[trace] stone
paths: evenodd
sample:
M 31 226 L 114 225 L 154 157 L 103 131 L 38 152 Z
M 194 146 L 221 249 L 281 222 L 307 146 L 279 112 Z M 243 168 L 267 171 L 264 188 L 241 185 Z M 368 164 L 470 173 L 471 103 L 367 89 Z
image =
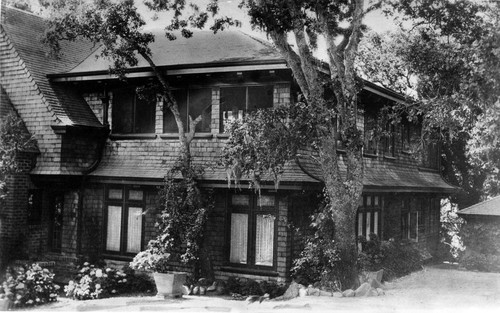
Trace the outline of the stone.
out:
M 377 279 L 371 278 L 370 278 L 368 282 L 372 288 L 376 288 L 374 289 L 381 288 L 382 286 L 382 284 Z
M 285 292 L 280 298 L 280 300 L 287 300 L 295 298 L 299 296 L 299 289 L 303 286 L 293 281 Z
M 342 295 L 344 297 L 354 297 L 355 295 L 355 291 L 351 289 L 348 289 L 344 291 L 343 290 Z
M 199 289 L 199 294 L 201 295 L 205 295 L 206 293 L 206 287 L 200 286 Z
M 192 293 L 193 286 L 189 287 L 190 286 L 183 285 L 183 294 L 186 295 L 191 295 Z
M 339 298 L 343 296 L 344 295 L 340 292 L 336 292 L 332 293 L 332 296 L 336 298 Z
M 326 296 L 331 297 L 332 295 L 332 293 L 327 291 L 321 290 L 319 292 L 319 296 Z
M 368 297 L 372 297 L 376 296 L 374 297 L 378 296 L 378 293 L 376 289 L 371 288 L 366 295 Z
M 304 288 L 306 287 L 302 287 L 298 290 L 299 292 L 299 297 L 306 297 L 308 294 L 308 289 Z
M 365 282 L 361 286 L 356 289 L 355 294 L 356 297 L 361 297 L 366 296 L 371 288 L 370 284 Z
M 319 296 L 320 294 L 320 290 L 316 288 L 314 288 L 311 286 L 309 286 L 307 290 L 309 296 Z
M 199 286 L 195 286 L 193 289 L 193 294 L 195 295 L 199 295 L 200 288 Z
M 385 295 L 385 291 L 381 288 L 377 288 L 378 295 L 380 296 L 381 295 Z

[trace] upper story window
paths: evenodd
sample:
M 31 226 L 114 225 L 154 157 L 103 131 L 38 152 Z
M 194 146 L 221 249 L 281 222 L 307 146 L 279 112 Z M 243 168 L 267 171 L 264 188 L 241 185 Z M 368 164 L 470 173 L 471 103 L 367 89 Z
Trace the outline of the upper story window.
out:
M 220 88 L 220 132 L 225 132 L 227 123 L 236 119 L 242 119 L 247 112 L 254 111 L 258 109 L 269 108 L 273 106 L 273 85 L 266 85 L 264 86 L 254 86 L 232 87 L 226 87 Z
M 112 129 L 113 133 L 122 134 L 145 133 L 155 133 L 155 120 L 156 102 L 154 98 L 146 100 L 138 97 L 134 89 L 132 91 L 128 89 L 115 90 L 113 93 L 112 116 Z
M 394 156 L 395 154 L 395 127 L 392 123 L 388 122 L 385 126 L 384 132 L 383 143 L 384 154 L 390 156 Z
M 371 154 L 377 154 L 378 143 L 377 120 L 376 115 L 371 112 L 365 112 L 364 121 L 364 153 Z
M 202 117 L 200 122 L 196 126 L 195 130 L 197 133 L 210 132 L 211 130 L 212 93 L 212 88 L 198 88 L 196 89 L 181 89 L 173 90 L 172 92 L 177 102 L 182 120 L 185 126 L 185 130 L 189 130 L 189 115 L 194 121 L 198 116 Z M 163 117 L 163 133 L 178 133 L 178 128 L 175 119 L 172 113 L 168 108 L 164 108 Z

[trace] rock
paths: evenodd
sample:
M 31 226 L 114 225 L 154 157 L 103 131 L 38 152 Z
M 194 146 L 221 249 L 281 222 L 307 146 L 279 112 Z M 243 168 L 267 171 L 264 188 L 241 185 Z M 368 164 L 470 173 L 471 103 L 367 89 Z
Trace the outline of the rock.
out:
M 302 287 L 298 290 L 299 292 L 299 297 L 306 297 L 308 294 L 308 289 L 304 288 L 306 287 Z
M 222 295 L 226 293 L 226 286 L 224 281 L 219 281 L 218 280 L 217 285 L 215 292 L 216 295 Z
M 344 297 L 354 297 L 355 295 L 355 291 L 351 289 L 348 289 L 344 291 L 343 290 L 342 295 Z
M 344 295 L 340 292 L 336 292 L 332 293 L 332 296 L 336 298 L 339 298 L 343 296 Z
M 356 297 L 361 297 L 366 296 L 371 288 L 370 284 L 368 283 L 363 283 L 361 286 L 356 289 L 355 294 Z
M 287 300 L 295 298 L 299 296 L 299 289 L 303 286 L 293 281 L 285 292 L 280 298 L 282 300 Z
M 200 286 L 199 289 L 199 294 L 201 295 L 205 295 L 206 293 L 206 287 Z
M 316 288 L 314 288 L 311 286 L 313 285 L 309 286 L 307 290 L 308 294 L 308 295 L 313 296 L 320 296 L 320 290 Z
M 217 290 L 218 282 L 216 281 L 214 281 L 212 285 L 207 288 L 207 292 L 215 291 Z
M 195 286 L 193 289 L 193 294 L 195 295 L 199 295 L 200 288 L 199 286 Z
M 371 297 L 378 296 L 378 294 L 377 290 L 372 288 L 373 289 L 370 289 L 366 295 L 367 297 Z
M 183 286 L 183 294 L 186 295 L 190 295 L 192 294 L 192 290 L 193 288 L 191 285 L 191 287 L 184 285 Z
M 377 279 L 371 278 L 370 278 L 368 282 L 372 288 L 376 288 L 374 289 L 381 288 L 382 286 L 382 284 Z
M 379 297 L 381 295 L 385 295 L 385 293 L 383 289 L 382 288 L 378 288 L 375 290 L 377 290 Z
M 326 296 L 331 297 L 332 295 L 332 293 L 327 291 L 321 290 L 319 292 L 319 296 Z

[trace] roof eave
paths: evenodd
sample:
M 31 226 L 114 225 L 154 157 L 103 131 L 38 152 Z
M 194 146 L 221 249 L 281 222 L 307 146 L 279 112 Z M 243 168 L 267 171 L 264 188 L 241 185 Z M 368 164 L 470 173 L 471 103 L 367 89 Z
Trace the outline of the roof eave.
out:
M 168 76 L 191 74 L 198 74 L 224 72 L 250 71 L 259 70 L 269 70 L 288 69 L 284 60 L 280 59 L 274 59 L 276 60 L 227 62 L 208 63 L 184 65 L 160 66 L 159 69 L 165 71 Z M 51 81 L 58 82 L 91 81 L 89 80 L 104 80 L 117 79 L 117 76 L 110 74 L 109 70 L 98 70 L 100 71 L 77 72 L 73 72 L 50 74 L 46 75 Z M 128 69 L 127 78 L 151 77 L 156 75 L 149 67 Z

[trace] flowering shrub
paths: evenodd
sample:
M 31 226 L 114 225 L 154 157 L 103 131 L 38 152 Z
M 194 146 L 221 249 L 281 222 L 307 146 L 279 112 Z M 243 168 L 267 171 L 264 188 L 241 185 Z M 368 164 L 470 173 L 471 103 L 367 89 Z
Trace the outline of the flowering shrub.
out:
M 0 299 L 9 299 L 14 307 L 19 307 L 40 305 L 45 303 L 57 301 L 57 291 L 60 287 L 53 283 L 54 274 L 47 269 L 43 269 L 37 264 L 33 264 L 29 266 L 20 267 L 16 270 L 9 268 L 6 273 L 6 281 L 4 281 L 0 287 Z
M 79 268 L 79 269 L 74 281 L 70 281 L 65 287 L 64 289 L 66 296 L 78 300 L 84 300 L 101 298 L 124 292 L 126 290 L 127 282 L 127 274 L 118 270 L 110 268 L 100 268 L 86 262 Z

